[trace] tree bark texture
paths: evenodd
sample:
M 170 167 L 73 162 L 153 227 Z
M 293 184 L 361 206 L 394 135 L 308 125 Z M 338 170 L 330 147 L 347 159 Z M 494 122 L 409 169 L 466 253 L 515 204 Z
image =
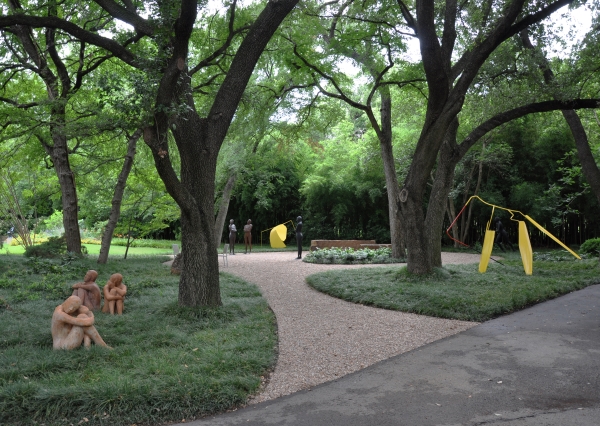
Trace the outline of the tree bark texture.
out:
M 74 174 L 71 169 L 69 161 L 67 143 L 66 138 L 54 131 L 53 140 L 54 143 L 52 147 L 46 147 L 46 150 L 53 162 L 55 171 L 57 175 L 61 191 L 63 215 L 63 221 L 67 250 L 72 253 L 81 254 L 81 240 L 78 219 L 78 201 Z
M 456 136 L 458 129 L 458 120 L 456 117 L 452 124 L 448 129 L 438 157 L 437 167 L 433 184 L 429 198 L 425 224 L 425 230 L 427 238 L 427 245 L 431 248 L 429 251 L 429 262 L 432 267 L 441 267 L 441 244 L 443 232 L 443 220 L 449 195 L 453 181 L 455 168 L 460 159 L 456 144 Z
M 390 225 L 390 233 L 392 248 L 392 257 L 398 259 L 405 258 L 406 254 L 401 212 L 398 206 L 400 196 L 400 192 L 393 153 L 391 117 L 391 98 L 388 90 L 385 88 L 381 90 L 381 131 L 379 134 L 380 147 L 384 169 L 388 199 L 388 206 Z
M 108 222 L 104 230 L 102 238 L 100 251 L 97 263 L 102 264 L 107 264 L 110 247 L 113 235 L 120 216 L 120 209 L 127 180 L 132 167 L 136 151 L 137 142 L 142 133 L 142 129 L 138 129 L 129 139 L 128 144 L 127 153 L 120 173 L 118 177 L 113 196 L 111 206 L 112 204 Z

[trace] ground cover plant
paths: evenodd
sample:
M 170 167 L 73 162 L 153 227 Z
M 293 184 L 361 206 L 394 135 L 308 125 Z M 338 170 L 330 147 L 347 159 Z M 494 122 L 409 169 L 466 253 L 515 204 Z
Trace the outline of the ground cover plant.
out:
M 362 248 L 364 249 L 342 248 L 333 248 L 317 249 L 304 255 L 303 261 L 308 263 L 329 264 L 369 264 L 398 263 L 405 262 L 405 259 L 398 259 L 392 258 L 392 249 L 383 247 L 376 249 Z
M 600 282 L 600 264 L 597 259 L 574 260 L 548 261 L 550 260 L 534 261 L 533 275 L 525 276 L 520 258 L 517 253 L 503 253 L 502 264 L 491 261 L 485 274 L 478 273 L 478 264 L 460 265 L 448 265 L 434 270 L 432 274 L 422 277 L 411 274 L 402 266 L 329 271 L 308 276 L 307 283 L 317 290 L 348 301 L 390 309 L 444 318 L 474 321 L 485 321 L 570 292 Z
M 2 254 L 0 258 L 0 425 L 40 424 L 51 425 L 92 424 L 117 425 L 181 421 L 224 410 L 243 403 L 260 385 L 262 375 L 274 365 L 276 340 L 274 316 L 256 287 L 228 274 L 221 274 L 222 308 L 182 308 L 177 305 L 178 277 L 170 275 L 168 267 L 162 264 L 168 257 L 133 257 L 126 260 L 111 258 L 106 265 L 97 265 L 94 258 L 69 257 L 51 260 Z M 81 280 L 88 269 L 96 269 L 99 273 L 98 284 L 102 287 L 112 273 L 122 272 L 128 292 L 123 316 L 112 316 L 96 311 L 96 328 L 112 350 L 93 345 L 90 350 L 54 351 L 49 326 L 54 308 L 70 294 L 70 285 Z

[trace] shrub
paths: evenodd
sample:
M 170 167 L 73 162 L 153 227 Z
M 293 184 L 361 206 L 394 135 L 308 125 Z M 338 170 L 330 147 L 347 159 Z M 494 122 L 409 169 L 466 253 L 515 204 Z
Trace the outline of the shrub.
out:
M 48 240 L 37 245 L 26 247 L 25 252 L 25 257 L 32 257 L 55 258 L 67 253 L 66 244 L 66 240 L 64 236 L 60 237 L 52 237 L 48 238 Z
M 310 263 L 352 264 L 365 264 L 388 263 L 395 263 L 405 261 L 401 259 L 394 259 L 391 257 L 392 251 L 388 248 L 380 248 L 375 250 L 367 248 L 357 250 L 350 248 L 327 248 L 325 249 L 318 249 L 305 255 L 303 261 Z
M 589 239 L 584 242 L 580 247 L 580 252 L 598 255 L 600 254 L 600 238 L 596 238 L 592 239 Z

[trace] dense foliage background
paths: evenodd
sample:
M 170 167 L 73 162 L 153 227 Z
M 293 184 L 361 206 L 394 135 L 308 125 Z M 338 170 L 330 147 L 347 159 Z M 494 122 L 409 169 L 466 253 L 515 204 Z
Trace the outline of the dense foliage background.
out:
M 378 137 L 364 112 L 335 97 L 320 96 L 292 53 L 285 37 L 275 37 L 259 62 L 219 154 L 215 190 L 217 211 L 228 179 L 235 177 L 220 240 L 225 241 L 229 219 L 234 219 L 240 230 L 249 218 L 254 222 L 254 243 L 268 243 L 268 228 L 304 216 L 304 239 L 374 239 L 381 243 L 390 243 L 390 224 L 386 183 Z M 469 151 L 456 168 L 445 221 L 439 235 L 445 245 L 453 244 L 444 231 L 471 195 L 477 195 L 488 202 L 526 213 L 568 245 L 578 245 L 600 235 L 599 205 L 582 174 L 571 132 L 559 111 L 518 118 L 490 132 Z M 147 117 L 154 94 L 154 75 L 133 69 L 91 50 L 88 63 L 76 70 L 76 50 L 59 50 L 66 70 L 79 80 L 65 98 L 64 123 L 70 165 L 77 188 L 79 223 L 83 237 L 98 236 L 109 220 L 113 193 L 131 135 Z M 0 113 L 3 124 L 0 140 L 3 155 L 0 164 L 2 204 L 17 203 L 18 216 L 31 231 L 61 235 L 63 199 L 49 151 L 42 142 L 48 130 L 46 90 L 43 78 L 16 66 L 18 56 L 10 43 L 2 46 L 2 99 Z M 462 138 L 489 115 L 528 100 L 547 98 L 534 55 L 527 55 L 516 35 L 491 55 L 470 91 L 460 118 Z M 157 175 L 148 145 L 139 142 L 132 169 L 128 177 L 115 236 L 180 239 L 180 210 Z M 419 63 L 397 57 L 390 79 L 398 75 L 412 84 L 390 86 L 394 162 L 400 183 L 408 171 L 424 119 L 427 96 Z M 593 69 L 597 31 L 578 41 L 553 31 L 548 23 L 531 29 L 534 35 L 547 34 L 535 40 L 546 52 L 555 51 L 548 59 L 562 91 L 591 97 L 598 96 L 598 75 Z M 358 62 L 342 67 L 324 57 L 308 58 L 342 83 L 348 94 L 363 100 L 369 93 L 372 80 Z M 457 222 L 459 239 L 471 245 L 481 241 L 491 214 L 490 207 L 474 201 Z M 190 56 L 202 57 L 208 35 L 224 38 L 227 34 L 226 8 L 209 19 L 209 14 L 201 16 Z M 595 110 L 578 110 L 597 163 L 600 159 L 600 121 Z M 200 113 L 205 107 L 204 98 L 217 90 L 209 73 L 197 75 L 206 81 L 194 88 Z M 0 235 L 15 234 L 15 217 L 0 209 Z M 314 21 L 293 37 L 308 46 L 320 31 Z M 348 33 L 376 43 L 365 21 Z M 554 245 L 547 237 L 530 227 L 532 243 L 536 246 Z M 512 239 L 516 239 L 516 227 L 505 213 L 498 211 Z M 396 43 L 394 55 L 407 51 L 403 40 L 391 39 L 380 43 Z M 238 11 L 242 21 L 257 12 L 252 6 Z M 177 150 L 171 150 L 171 161 L 178 168 Z M 150 46 L 141 41 L 135 49 L 152 51 Z M 288 223 L 289 237 L 293 239 L 295 225 Z M 573 49 L 557 54 L 556 50 L 568 45 Z M 379 101 L 374 97 L 370 106 L 377 110 Z M 315 19 L 298 13 L 294 19 Z M 73 41 L 59 34 L 65 46 Z M 43 45 L 41 33 L 31 34 Z M 60 69 L 55 57 L 50 69 Z M 565 26 L 578 24 L 573 20 L 562 22 Z M 372 51 L 374 61 L 385 61 Z M 393 12 L 397 7 L 383 1 Z M 339 39 L 349 46 L 353 40 Z M 37 100 L 28 107 L 27 100 Z

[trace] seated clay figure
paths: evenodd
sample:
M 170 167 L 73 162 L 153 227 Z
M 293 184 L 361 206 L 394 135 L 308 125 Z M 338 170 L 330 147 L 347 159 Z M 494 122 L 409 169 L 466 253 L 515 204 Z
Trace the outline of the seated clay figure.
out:
M 97 285 L 95 281 L 99 274 L 94 270 L 88 270 L 84 278 L 84 282 L 77 283 L 72 286 L 74 290 L 72 294 L 74 296 L 78 296 L 81 300 L 83 305 L 92 311 L 99 309 L 101 304 L 101 294 L 99 286 Z
M 52 318 L 51 329 L 54 349 L 64 349 L 69 350 L 77 348 L 83 344 L 85 348 L 90 348 L 92 340 L 98 346 L 109 347 L 103 340 L 94 326 L 94 315 L 88 308 L 82 305 L 81 299 L 77 296 L 70 296 L 60 305 L 55 308 Z
M 127 292 L 127 286 L 121 282 L 123 278 L 121 274 L 115 272 L 111 277 L 103 289 L 104 297 L 104 304 L 102 312 L 113 314 L 117 313 L 119 315 L 123 313 L 125 296 Z

